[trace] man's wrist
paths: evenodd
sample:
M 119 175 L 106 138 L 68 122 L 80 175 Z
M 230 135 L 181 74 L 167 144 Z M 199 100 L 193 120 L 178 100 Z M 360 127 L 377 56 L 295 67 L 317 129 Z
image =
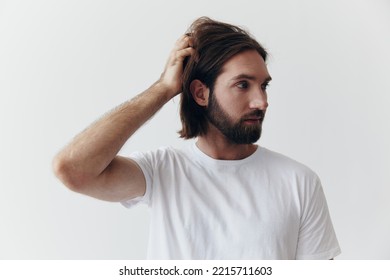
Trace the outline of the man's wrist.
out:
M 159 80 L 153 84 L 152 87 L 153 91 L 156 91 L 162 97 L 164 97 L 167 102 L 171 99 L 178 94 L 178 92 L 174 90 L 166 84 L 160 80 Z

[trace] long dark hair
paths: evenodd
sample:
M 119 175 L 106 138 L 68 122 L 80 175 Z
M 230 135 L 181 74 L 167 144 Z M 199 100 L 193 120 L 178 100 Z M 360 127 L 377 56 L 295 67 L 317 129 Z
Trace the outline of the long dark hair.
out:
M 183 82 L 183 92 L 181 93 L 180 110 L 180 116 L 183 128 L 179 131 L 180 137 L 188 139 L 203 135 L 207 132 L 207 120 L 205 116 L 205 108 L 197 104 L 193 98 L 190 89 L 190 85 L 193 80 L 197 79 L 203 82 L 210 90 L 210 94 L 212 94 L 214 84 L 225 62 L 235 55 L 243 51 L 253 49 L 257 51 L 266 62 L 267 52 L 263 47 L 244 30 L 236 26 L 213 20 L 207 17 L 201 17 L 193 22 L 187 31 L 187 35 L 192 37 L 193 48 L 195 49 L 195 53 L 184 61 Z

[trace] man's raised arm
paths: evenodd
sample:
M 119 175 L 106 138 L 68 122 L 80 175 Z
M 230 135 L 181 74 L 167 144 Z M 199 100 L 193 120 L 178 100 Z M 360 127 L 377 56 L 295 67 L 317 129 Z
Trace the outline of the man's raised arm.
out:
M 118 152 L 133 133 L 149 119 L 167 102 L 176 95 L 181 92 L 182 84 L 181 78 L 183 70 L 183 59 L 192 54 L 193 50 L 190 46 L 190 38 L 183 35 L 176 43 L 170 55 L 164 71 L 159 80 L 148 89 L 131 100 L 120 105 L 95 122 L 77 136 L 62 150 L 56 156 L 53 161 L 53 168 L 56 175 L 67 187 L 74 191 L 107 201 L 119 201 L 136 197 L 144 194 L 146 185 L 143 173 L 135 162 L 125 157 L 117 156 Z

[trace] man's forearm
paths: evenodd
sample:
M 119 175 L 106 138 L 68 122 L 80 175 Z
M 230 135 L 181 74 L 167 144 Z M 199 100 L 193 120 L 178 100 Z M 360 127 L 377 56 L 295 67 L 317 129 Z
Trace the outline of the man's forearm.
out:
M 65 176 L 71 174 L 70 178 L 63 178 L 66 180 L 78 181 L 83 182 L 89 179 L 98 176 L 108 166 L 131 135 L 149 119 L 167 102 L 174 96 L 162 83 L 157 82 L 148 89 L 131 100 L 124 103 L 111 111 L 95 122 L 73 139 L 54 159 L 54 167 L 57 173 L 61 173 Z M 69 184 L 74 184 L 74 182 L 69 182 Z

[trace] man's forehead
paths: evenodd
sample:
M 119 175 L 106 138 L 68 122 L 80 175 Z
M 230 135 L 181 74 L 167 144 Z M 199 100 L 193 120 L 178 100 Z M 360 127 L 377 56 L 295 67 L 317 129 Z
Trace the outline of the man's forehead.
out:
M 234 68 L 232 69 L 230 68 L 222 69 L 222 71 L 218 77 L 226 81 L 227 82 L 232 82 L 245 79 L 246 80 L 251 80 L 263 83 L 264 82 L 271 81 L 272 79 L 266 67 L 259 69 L 261 68 L 246 67 L 242 65 L 238 68 Z
M 251 79 L 256 80 L 272 80 L 264 60 L 256 50 L 249 50 L 237 54 L 231 58 L 224 64 L 222 68 L 219 76 L 223 76 L 223 78 L 231 80 L 243 78 Z

